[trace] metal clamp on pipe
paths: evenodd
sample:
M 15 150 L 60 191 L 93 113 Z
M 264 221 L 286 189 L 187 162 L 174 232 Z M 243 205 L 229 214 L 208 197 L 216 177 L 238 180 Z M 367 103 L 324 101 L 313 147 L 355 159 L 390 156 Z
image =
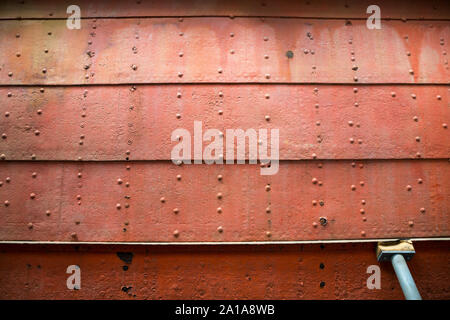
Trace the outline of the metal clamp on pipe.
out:
M 411 260 L 415 253 L 415 251 L 411 240 L 397 240 L 399 241 L 385 242 L 379 242 L 377 246 L 377 258 L 379 262 L 386 261 L 391 261 L 406 300 L 422 300 L 422 299 L 407 265 L 407 261 Z

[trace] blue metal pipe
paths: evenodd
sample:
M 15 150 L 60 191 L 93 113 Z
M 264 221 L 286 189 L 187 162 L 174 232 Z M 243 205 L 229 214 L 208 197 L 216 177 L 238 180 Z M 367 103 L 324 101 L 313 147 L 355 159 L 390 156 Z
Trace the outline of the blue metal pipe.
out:
M 411 274 L 404 258 L 401 254 L 396 254 L 392 256 L 391 261 L 399 282 L 403 291 L 406 300 L 422 300 L 422 299 Z

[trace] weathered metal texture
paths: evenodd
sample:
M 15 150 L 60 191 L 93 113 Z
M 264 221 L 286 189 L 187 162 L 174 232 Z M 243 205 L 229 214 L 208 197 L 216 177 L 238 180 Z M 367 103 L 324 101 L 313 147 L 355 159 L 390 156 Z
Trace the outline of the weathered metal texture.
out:
M 0 240 L 97 241 L 210 241 L 307 240 L 389 238 L 408 237 L 450 237 L 449 220 L 449 197 L 450 192 L 449 165 L 448 160 L 421 160 L 417 161 L 323 161 L 281 162 L 278 174 L 271 176 L 260 176 L 260 165 L 175 165 L 170 162 L 69 162 L 65 163 L 45 162 L 5 162 L 0 167 L 1 185 L 0 190 Z
M 403 295 L 391 265 L 377 262 L 374 252 L 375 244 L 364 244 L 337 244 L 290 246 L 246 246 L 204 247 L 200 246 L 186 247 L 138 247 L 134 246 L 108 247 L 85 246 L 78 248 L 70 246 L 0 246 L 0 298 L 5 299 L 111 299 L 363 299 L 403 299 Z M 416 242 L 415 246 L 417 253 L 408 264 L 423 299 L 449 299 L 448 266 L 450 259 L 448 242 Z M 78 265 L 81 269 L 81 290 L 68 290 L 66 286 L 68 265 Z M 366 283 L 370 275 L 366 269 L 371 265 L 379 265 L 381 269 L 381 289 L 368 289 Z M 133 252 L 132 262 L 127 263 L 118 258 L 117 252 Z
M 1 40 L 0 45 L 0 84 L 85 84 L 227 82 L 299 83 L 449 83 L 448 56 L 450 37 L 450 27 L 447 21 L 384 21 L 382 30 L 368 30 L 364 20 L 355 21 L 312 19 L 308 20 L 268 18 L 263 20 L 256 18 L 237 18 L 203 17 L 180 20 L 175 18 L 136 19 L 99 19 L 86 21 L 80 30 L 67 29 L 65 20 L 4 20 L 0 25 Z
M 384 86 L 283 85 L 193 85 L 135 86 L 136 90 L 130 90 L 130 86 L 54 87 L 0 87 L 0 96 L 4 97 L 0 107 L 0 134 L 5 134 L 0 142 L 0 152 L 9 160 L 31 160 L 32 155 L 38 160 L 165 160 L 170 159 L 172 149 L 179 141 L 171 141 L 171 133 L 178 128 L 184 128 L 193 133 L 194 121 L 203 121 L 203 132 L 212 127 L 226 133 L 226 129 L 279 129 L 280 143 L 280 159 L 312 159 L 313 155 L 318 159 L 387 159 L 410 158 L 450 158 L 450 143 L 448 127 L 450 123 L 449 86 Z M 203 142 L 204 148 L 210 143 Z M 228 138 L 224 137 L 224 146 Z
M 187 16 L 228 16 L 232 17 L 245 16 L 297 17 L 344 18 L 367 18 L 366 10 L 374 2 L 369 0 L 341 0 L 329 1 L 325 0 L 303 1 L 281 0 L 229 0 L 225 1 L 211 0 L 168 0 L 144 1 L 98 0 L 94 1 L 84 0 L 77 0 L 77 4 L 80 8 L 83 17 L 124 17 Z M 440 0 L 429 2 L 417 0 L 398 0 L 394 1 L 384 0 L 375 2 L 381 9 L 382 18 L 389 19 L 450 19 L 450 6 L 448 1 Z M 25 1 L 9 0 L 3 0 L 0 4 L 0 19 L 10 18 L 42 18 L 46 19 L 67 18 L 66 8 L 75 3 L 69 0 L 41 0 L 29 0 Z

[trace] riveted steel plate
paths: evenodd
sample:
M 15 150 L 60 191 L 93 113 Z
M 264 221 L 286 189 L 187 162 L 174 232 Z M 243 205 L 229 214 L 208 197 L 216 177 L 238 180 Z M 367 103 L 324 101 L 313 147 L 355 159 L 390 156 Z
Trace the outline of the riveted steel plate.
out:
M 261 176 L 259 165 L 175 165 L 170 162 L 62 162 L 4 162 L 0 168 L 1 185 L 0 190 L 0 240 L 95 241 L 231 241 L 357 239 L 411 237 L 438 237 L 450 236 L 448 195 L 450 191 L 449 162 L 444 160 L 398 161 L 329 161 L 281 162 L 278 174 L 271 176 Z
M 324 0 L 304 1 L 282 0 L 229 0 L 225 1 L 197 0 L 169 0 L 143 1 L 98 0 L 94 1 L 84 0 L 77 0 L 76 4 L 81 8 L 82 17 L 132 17 L 141 16 L 145 17 L 166 16 L 260 16 L 287 17 L 363 18 L 370 16 L 366 14 L 367 8 L 375 3 L 369 0 L 342 0 L 328 1 Z M 429 2 L 413 0 L 414 1 L 401 0 L 393 1 L 384 0 L 375 2 L 381 9 L 382 18 L 411 19 L 445 19 L 450 17 L 450 8 L 448 2 L 444 0 Z M 75 2 L 68 0 L 60 0 L 56 2 L 52 0 L 29 0 L 25 1 L 9 0 L 3 0 L 0 6 L 0 19 L 9 18 L 42 18 L 47 19 L 66 18 L 70 15 L 65 11 Z
M 152 247 L 132 246 L 44 246 L 38 245 L 0 246 L 0 298 L 5 299 L 99 299 L 400 299 L 404 298 L 398 281 L 390 264 L 379 264 L 374 253 L 375 243 L 361 244 L 338 244 L 275 246 L 188 246 Z M 423 299 L 449 299 L 448 282 L 442 280 L 448 277 L 448 262 L 450 255 L 448 242 L 414 242 L 417 254 L 408 264 Z M 68 290 L 66 284 L 68 276 L 66 270 L 69 265 L 78 265 L 81 269 L 81 290 Z M 373 272 L 366 273 L 370 265 L 380 266 L 381 288 L 377 290 L 367 288 L 367 280 Z M 116 252 L 133 253 L 131 261 L 123 262 Z
M 37 160 L 163 160 L 171 160 L 171 151 L 179 142 L 171 140 L 172 132 L 178 128 L 185 128 L 190 132 L 193 146 L 194 121 L 202 121 L 203 132 L 212 127 L 226 133 L 226 129 L 279 129 L 280 159 L 311 159 L 314 153 L 318 159 L 450 158 L 450 142 L 448 128 L 450 123 L 449 86 L 384 86 L 282 85 L 170 85 L 159 86 L 143 85 L 133 88 L 125 86 L 64 87 L 0 87 L 0 96 L 4 97 L 0 103 L 0 133 L 5 135 L 0 141 L 0 153 L 5 155 L 7 160 L 31 160 L 33 154 Z M 210 142 L 203 142 L 204 149 Z M 224 148 L 228 138 L 224 136 Z
M 0 84 L 103 84 L 136 83 L 245 82 L 283 83 L 449 83 L 448 57 L 450 34 L 449 22 L 437 21 L 430 22 L 420 21 L 385 21 L 381 30 L 368 30 L 365 21 L 354 21 L 350 26 L 343 20 L 308 19 L 310 20 L 268 18 L 263 21 L 257 18 L 239 18 L 203 17 L 180 20 L 173 18 L 139 19 L 99 19 L 87 22 L 80 30 L 67 29 L 65 20 L 4 20 L 0 25 L 0 34 L 2 38 L 0 45 Z

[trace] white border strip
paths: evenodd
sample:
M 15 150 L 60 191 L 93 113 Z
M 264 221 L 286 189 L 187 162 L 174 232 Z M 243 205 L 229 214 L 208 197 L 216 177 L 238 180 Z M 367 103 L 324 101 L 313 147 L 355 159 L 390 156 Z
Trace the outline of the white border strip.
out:
M 163 246 L 186 245 L 284 245 L 307 244 L 345 243 L 371 243 L 383 241 L 409 240 L 416 241 L 450 241 L 450 237 L 439 237 L 435 238 L 400 238 L 372 239 L 360 239 L 338 240 L 320 240 L 308 241 L 304 240 L 294 241 L 250 241 L 218 242 L 106 242 L 84 241 L 0 241 L 0 245 L 4 244 L 25 245 L 119 245 L 136 246 L 134 245 L 142 246 Z

